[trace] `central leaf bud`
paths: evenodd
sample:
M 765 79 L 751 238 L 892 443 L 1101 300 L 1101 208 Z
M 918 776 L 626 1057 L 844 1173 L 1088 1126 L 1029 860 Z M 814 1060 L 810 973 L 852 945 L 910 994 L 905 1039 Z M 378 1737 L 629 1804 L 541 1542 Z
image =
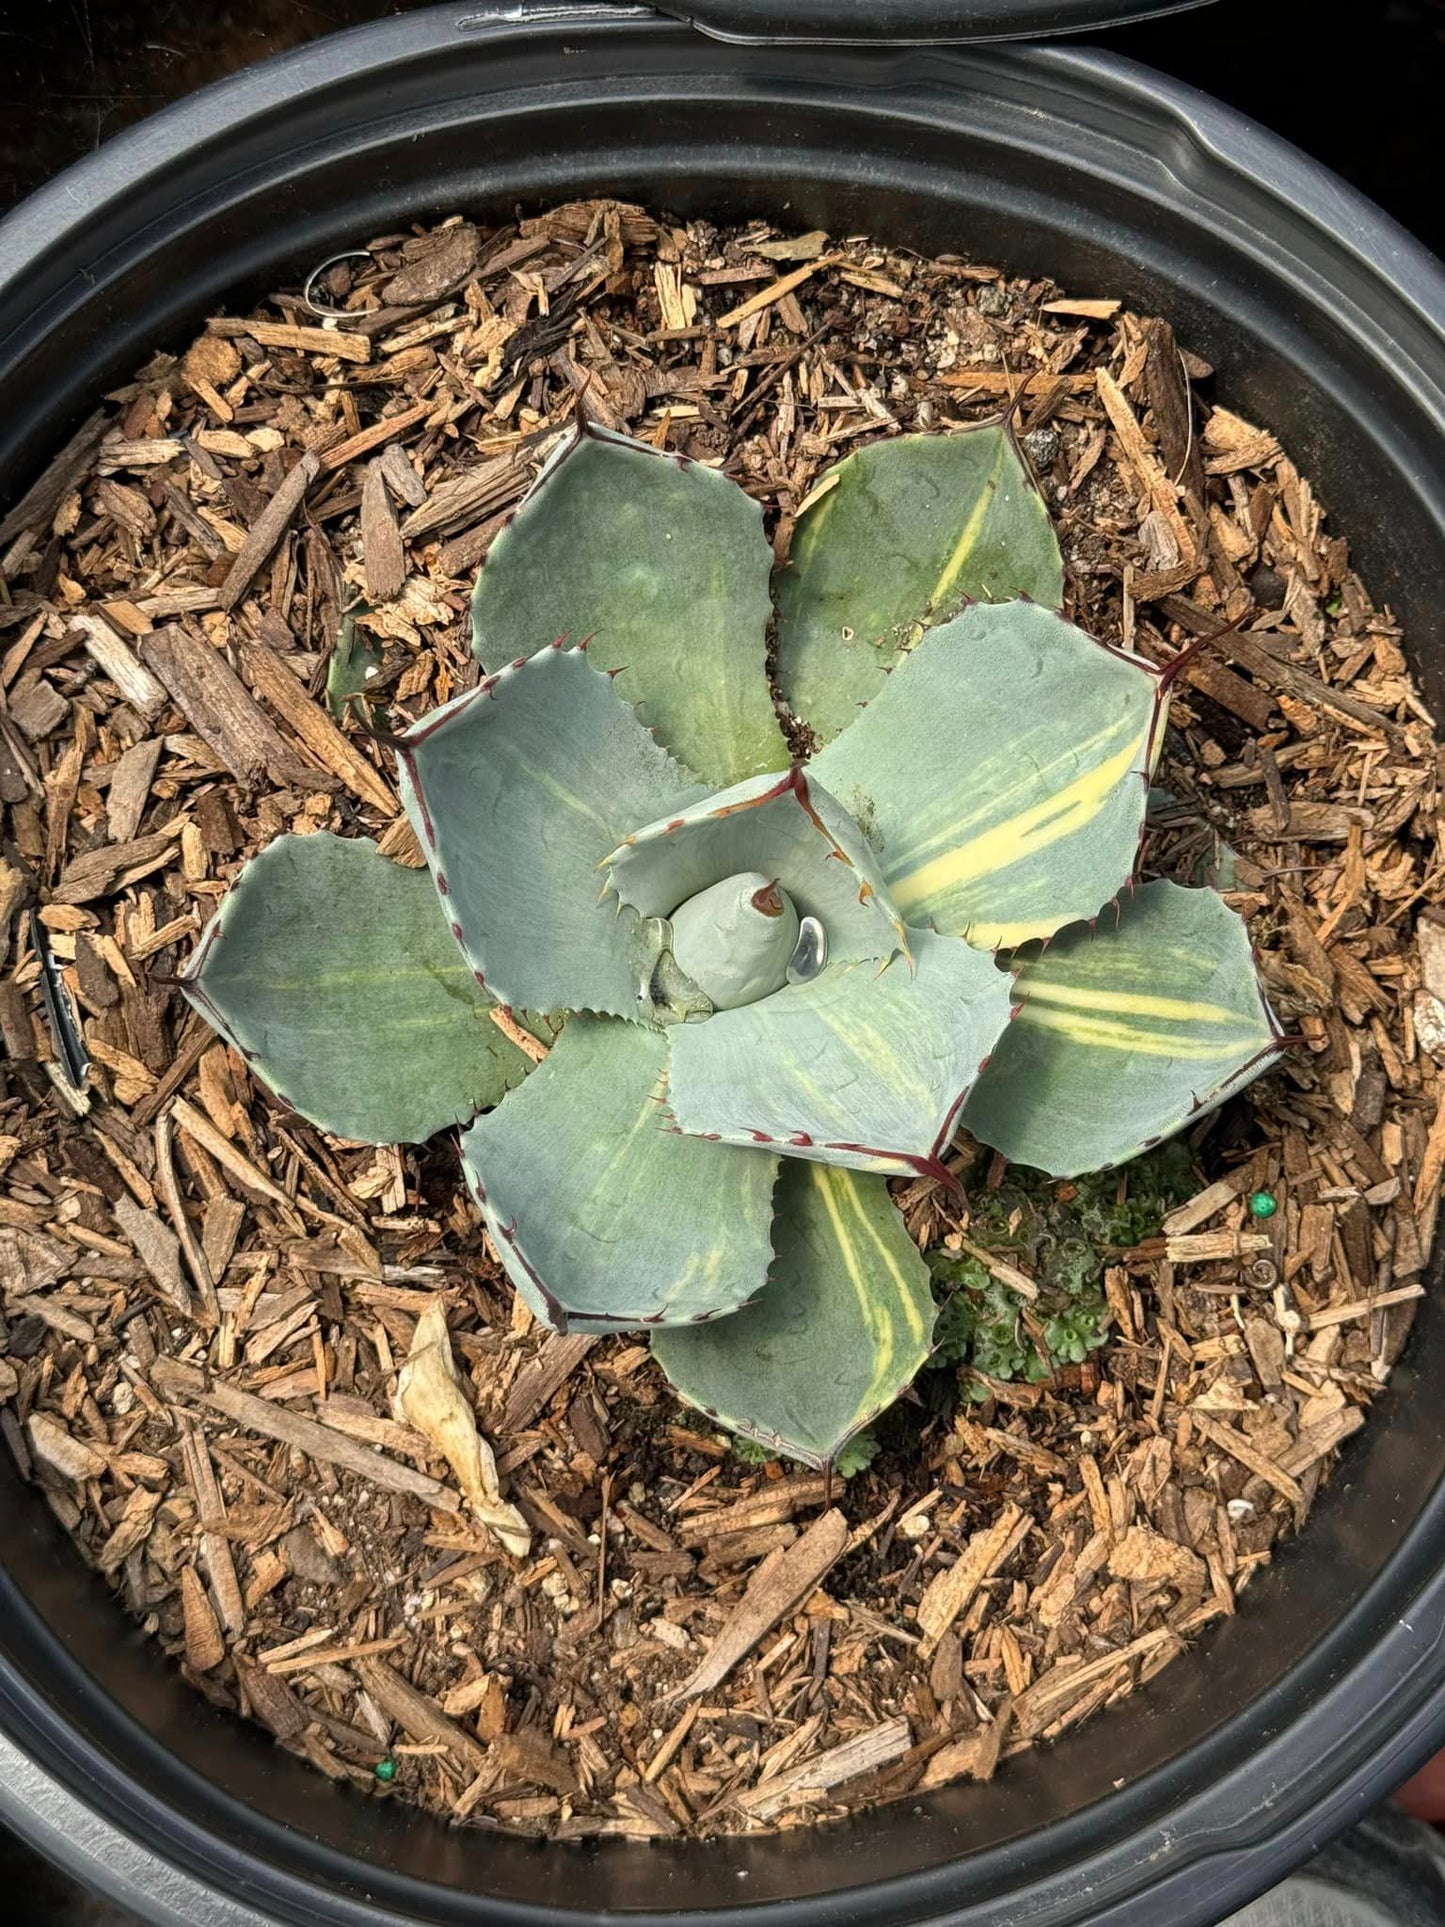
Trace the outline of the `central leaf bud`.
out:
M 717 1010 L 731 1009 L 752 1003 L 782 988 L 799 938 L 799 915 L 789 895 L 775 879 L 756 871 L 731 875 L 685 901 L 672 912 L 672 952 L 678 967 L 703 991 Z

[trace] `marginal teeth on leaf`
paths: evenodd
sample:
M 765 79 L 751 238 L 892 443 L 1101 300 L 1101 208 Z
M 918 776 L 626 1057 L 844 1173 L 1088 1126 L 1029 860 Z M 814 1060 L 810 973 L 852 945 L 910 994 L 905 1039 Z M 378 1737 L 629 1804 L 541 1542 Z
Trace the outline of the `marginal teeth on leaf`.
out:
M 562 634 L 587 636 L 597 668 L 617 677 L 619 694 L 640 707 L 660 742 L 715 787 L 778 764 L 787 754 L 764 676 L 772 555 L 759 505 L 724 475 L 676 459 L 637 441 L 591 426 L 563 443 L 510 523 L 493 539 L 471 603 L 475 653 L 492 666 L 509 644 Z M 679 620 L 686 611 L 687 647 L 679 648 Z

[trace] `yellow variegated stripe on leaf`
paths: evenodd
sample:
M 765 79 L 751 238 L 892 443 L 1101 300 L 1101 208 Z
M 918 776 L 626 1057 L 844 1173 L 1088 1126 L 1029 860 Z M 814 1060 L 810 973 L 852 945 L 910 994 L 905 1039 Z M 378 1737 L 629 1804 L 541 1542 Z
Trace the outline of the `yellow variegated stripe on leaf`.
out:
M 974 503 L 929 593 L 922 617 L 937 622 L 956 612 L 962 601 L 960 586 L 972 568 L 978 574 L 979 548 L 989 518 L 1000 508 L 999 496 L 1006 463 L 1012 451 L 1005 428 L 985 429 L 980 434 L 986 434 L 995 442 L 994 454 L 985 472 Z M 1031 520 L 1037 521 L 1039 511 L 1046 515 L 1041 498 L 1029 489 L 1021 499 L 1029 500 Z
M 963 1101 L 1008 1022 L 1010 978 L 990 957 L 955 938 L 911 930 L 915 971 L 897 959 L 881 973 L 871 962 L 830 966 L 810 982 L 792 985 L 752 1003 L 673 1030 L 668 1101 L 681 1128 L 738 1145 L 770 1143 L 789 1156 L 877 1172 L 936 1172 Z
M 999 601 L 1025 594 L 1046 607 L 1058 607 L 1062 592 L 1062 561 L 1045 505 L 1024 467 L 1009 429 L 995 421 L 949 435 L 920 435 L 875 442 L 842 460 L 813 492 L 798 519 L 788 559 L 776 579 L 778 678 L 792 709 L 825 742 L 847 727 L 882 686 L 886 674 L 929 626 L 949 620 L 969 598 Z
M 654 1355 L 683 1398 L 729 1429 L 815 1466 L 827 1464 L 851 1436 L 895 1400 L 916 1375 L 931 1348 L 934 1313 L 927 1272 L 882 1179 L 824 1165 L 785 1164 L 777 1185 L 777 1254 L 766 1289 L 755 1303 L 716 1324 L 658 1332 Z
M 1113 1166 L 1158 1142 L 1244 1086 L 1274 1059 L 1278 1037 L 1258 984 L 1245 925 L 1216 893 L 1159 880 L 1124 900 L 1117 928 L 1111 912 L 1092 936 L 1086 928 L 1067 931 L 1022 970 L 1015 989 L 1019 1010 L 965 1108 L 963 1122 L 974 1135 L 1015 1162 L 1037 1166 L 1062 1177 Z
M 1117 987 L 1101 988 L 1083 983 L 1064 981 L 1052 982 L 1035 973 L 1030 977 L 1030 1002 L 1034 1005 L 1059 1004 L 1081 1012 L 1095 1011 L 1148 1019 L 1159 1019 L 1176 1024 L 1208 1024 L 1226 1022 L 1233 1014 L 1226 1005 L 1181 997 L 1165 996 L 1150 992 L 1133 992 Z
M 1152 1029 L 1137 1024 L 1111 1023 L 1092 1017 L 1036 1007 L 1029 1012 L 1029 1024 L 1095 1047 L 1169 1058 L 1175 1062 L 1214 1063 L 1221 1057 L 1220 1037 L 1181 1037 L 1164 1028 Z
M 1022 980 L 1028 1006 L 1027 1022 L 1098 1047 L 1169 1057 L 1176 1060 L 1216 1064 L 1236 1050 L 1252 1050 L 1258 1042 L 1256 1026 L 1223 1004 L 1050 981 L 1040 971 L 1025 969 Z
M 771 1257 L 771 1202 L 777 1159 L 769 1153 L 691 1139 L 670 1128 L 662 1100 L 667 1038 L 653 1028 L 605 1018 L 573 1016 L 544 1061 L 510 1101 L 475 1123 L 462 1139 L 465 1170 L 503 1265 L 536 1314 L 555 1329 L 602 1331 L 723 1317 L 761 1290 Z
M 1017 866 L 1094 824 L 1131 772 L 1139 768 L 1146 733 L 1135 728 L 1136 718 L 1125 714 L 1086 741 L 1065 747 L 1049 764 L 1021 769 L 1012 747 L 975 763 L 972 775 L 979 784 L 998 778 L 990 803 L 944 826 L 920 827 L 909 851 L 894 850 L 895 893 L 901 908 L 914 917 L 926 908 L 946 907 L 980 882 Z M 1000 815 L 1014 801 L 1043 785 L 1057 784 L 1041 800 L 1029 803 L 1011 815 Z
M 911 924 L 926 923 L 984 948 L 1011 948 L 1092 916 L 1119 891 L 1131 872 L 1146 808 L 1149 754 L 1162 722 L 1160 678 L 1141 660 L 1107 649 L 1048 610 L 1017 602 L 972 608 L 924 637 L 857 721 L 813 760 L 813 772 L 868 831 L 894 899 Z

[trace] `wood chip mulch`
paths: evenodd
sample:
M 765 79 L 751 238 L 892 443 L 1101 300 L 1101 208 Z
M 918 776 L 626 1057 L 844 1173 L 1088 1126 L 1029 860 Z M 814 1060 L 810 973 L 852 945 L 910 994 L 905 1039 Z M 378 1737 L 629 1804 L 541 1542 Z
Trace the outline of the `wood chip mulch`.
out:
M 250 316 L 216 316 L 182 356 L 160 353 L 97 411 L 0 526 L 0 1292 L 0 1432 L 86 1558 L 210 1700 L 245 1711 L 334 1780 L 475 1824 L 553 1835 L 679 1835 L 788 1825 L 996 1768 L 1141 1686 L 1267 1585 L 1273 1541 L 1296 1529 L 1402 1350 L 1430 1251 L 1445 1165 L 1445 919 L 1440 906 L 1438 749 L 1394 626 L 1350 569 L 1346 541 L 1275 437 L 1211 401 L 1211 372 L 1157 320 L 953 257 L 930 261 L 856 239 L 666 224 L 633 207 L 587 202 L 490 230 L 466 222 L 381 238 Z M 1304 1042 L 1246 1098 L 1192 1134 L 1200 1190 L 1150 1243 L 1112 1255 L 1107 1348 L 1037 1384 L 1001 1381 L 850 1482 L 744 1463 L 673 1401 L 641 1343 L 545 1335 L 509 1291 L 460 1188 L 452 1146 L 378 1150 L 326 1140 L 272 1099 L 185 1006 L 171 979 L 244 859 L 285 829 L 363 832 L 416 861 L 382 750 L 324 704 L 327 663 L 345 611 L 384 658 L 369 694 L 412 717 L 471 682 L 464 605 L 477 565 L 580 398 L 603 423 L 726 466 L 768 508 L 779 546 L 818 471 L 866 438 L 983 417 L 1022 389 L 1019 428 L 1068 552 L 1071 612 L 1095 633 L 1162 661 L 1195 636 L 1243 621 L 1182 678 L 1149 863 L 1185 877 L 1220 876 L 1252 922 L 1274 1007 Z M 393 1412 L 396 1369 L 435 1293 L 509 1495 L 535 1530 L 531 1556 L 515 1563 L 467 1512 L 443 1464 Z M 42 944 L 78 1013 L 92 1070 L 77 1095 L 44 1008 Z M 970 1224 L 925 1180 L 902 1190 L 919 1242 L 963 1248 Z

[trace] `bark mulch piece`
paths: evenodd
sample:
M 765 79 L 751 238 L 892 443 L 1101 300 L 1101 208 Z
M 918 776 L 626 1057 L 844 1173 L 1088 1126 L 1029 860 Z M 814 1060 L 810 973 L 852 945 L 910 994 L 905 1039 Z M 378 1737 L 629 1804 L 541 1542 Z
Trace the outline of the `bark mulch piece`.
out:
M 217 316 L 183 355 L 158 354 L 93 417 L 0 527 L 0 1293 L 0 1432 L 86 1557 L 209 1699 L 251 1715 L 334 1779 L 473 1823 L 552 1836 L 692 1834 L 788 1825 L 995 1769 L 1136 1689 L 1248 1598 L 1400 1355 L 1420 1295 L 1445 1172 L 1445 930 L 1437 849 L 1438 749 L 1392 619 L 1371 601 L 1309 483 L 1271 433 L 1210 402 L 1210 372 L 1160 320 L 953 257 L 930 261 L 854 239 L 668 224 L 635 207 L 583 202 L 510 226 L 389 235 L 253 316 Z M 603 423 L 724 466 L 766 506 L 779 548 L 821 467 L 871 437 L 977 419 L 1016 399 L 1023 444 L 1059 521 L 1076 619 L 1157 662 L 1230 620 L 1242 626 L 1183 673 L 1146 867 L 1193 880 L 1218 876 L 1251 921 L 1274 1008 L 1304 1041 L 1264 1083 L 1191 1135 L 1201 1185 L 1149 1243 L 1110 1254 L 1108 1347 L 1036 1384 L 996 1381 L 850 1482 L 742 1462 L 674 1402 L 640 1343 L 547 1336 L 512 1297 L 462 1192 L 449 1146 L 383 1151 L 324 1139 L 273 1099 L 185 1007 L 171 979 L 246 856 L 286 829 L 374 834 L 400 860 L 418 860 L 380 750 L 325 705 L 326 667 L 345 612 L 381 661 L 369 693 L 412 717 L 472 683 L 465 600 L 486 547 L 581 404 Z M 470 1517 L 441 1462 L 391 1404 L 418 1316 L 442 1293 L 458 1361 L 534 1548 L 516 1563 Z M 980 1228 L 925 1179 L 901 1192 L 919 1243 L 978 1252 Z M 43 944 L 79 1013 L 90 1079 L 74 1089 L 42 1012 Z

